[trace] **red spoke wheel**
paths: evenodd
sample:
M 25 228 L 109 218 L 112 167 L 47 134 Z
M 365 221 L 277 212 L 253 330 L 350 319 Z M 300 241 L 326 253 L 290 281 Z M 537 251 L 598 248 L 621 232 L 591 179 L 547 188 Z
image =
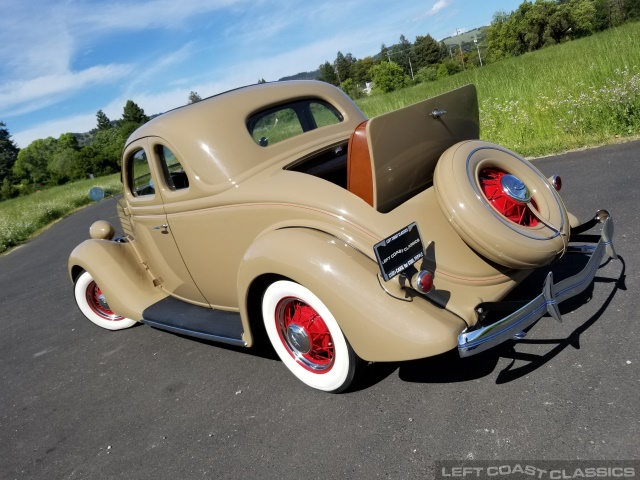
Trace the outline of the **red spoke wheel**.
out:
M 130 327 L 134 325 L 137 321 L 118 315 L 112 311 L 102 291 L 89 273 L 85 271 L 77 278 L 74 287 L 74 293 L 77 305 L 85 316 L 95 324 L 103 328 L 111 330 L 118 330 Z
M 319 298 L 306 288 L 292 281 L 283 280 L 272 283 L 266 290 L 263 297 L 262 310 L 265 327 L 270 340 L 278 356 L 294 375 L 310 387 L 329 392 L 337 393 L 345 390 L 354 379 L 359 359 L 344 336 L 337 322 L 329 310 Z
M 331 333 L 320 315 L 310 306 L 298 298 L 289 297 L 281 300 L 276 307 L 275 317 L 281 342 L 285 345 L 289 352 L 303 367 L 316 372 L 326 372 L 332 368 L 335 355 L 335 350 Z
M 528 227 L 534 227 L 538 225 L 538 220 L 532 212 L 527 206 L 526 202 L 518 201 L 507 193 L 503 185 L 503 180 L 508 174 L 504 171 L 497 168 L 486 168 L 481 170 L 478 179 L 480 187 L 485 196 L 488 201 L 498 212 L 511 221 L 517 224 Z M 531 199 L 533 206 L 537 209 L 536 201 Z
M 124 317 L 116 315 L 109 307 L 107 302 L 101 290 L 93 279 L 86 288 L 86 300 L 88 305 L 94 313 L 107 320 L 112 321 L 121 321 Z
M 516 269 L 529 269 L 552 263 L 563 255 L 567 248 L 570 231 L 569 217 L 562 201 L 556 190 L 536 167 L 515 153 L 501 146 L 478 140 L 469 140 L 455 144 L 444 152 L 436 165 L 433 181 L 437 201 L 449 224 L 470 247 L 485 258 L 503 266 Z

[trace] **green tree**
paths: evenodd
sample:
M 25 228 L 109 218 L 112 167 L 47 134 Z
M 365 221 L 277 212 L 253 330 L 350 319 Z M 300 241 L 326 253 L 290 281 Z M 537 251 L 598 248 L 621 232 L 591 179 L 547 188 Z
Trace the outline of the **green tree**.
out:
M 191 104 L 196 103 L 202 100 L 202 99 L 198 93 L 194 91 L 191 91 L 188 98 L 188 104 Z M 260 82 L 261 81 L 257 82 L 260 83 Z
M 19 193 L 18 189 L 14 186 L 8 177 L 5 177 L 0 188 L 0 199 L 5 200 L 16 197 Z
M 626 20 L 635 20 L 640 18 L 640 0 L 625 0 L 624 4 L 625 10 L 625 16 Z
M 364 95 L 362 91 L 356 83 L 353 78 L 349 78 L 342 82 L 341 89 L 354 100 L 360 98 Z
M 100 130 L 106 130 L 112 128 L 111 122 L 110 120 L 105 113 L 101 110 L 100 110 L 96 113 L 97 121 L 97 129 Z
M 487 32 L 487 50 L 486 57 L 490 61 L 496 61 L 513 55 L 517 55 L 523 53 L 521 44 L 518 37 L 518 33 L 516 27 L 516 20 L 514 15 L 503 11 L 497 11 L 494 15 Z
M 145 114 L 143 109 L 134 102 L 132 100 L 128 100 L 124 106 L 122 119 L 123 123 L 134 123 L 140 125 L 148 121 L 149 119 Z
M 262 84 L 267 83 L 265 79 L 264 78 L 260 78 L 262 79 L 259 79 L 257 83 L 260 84 Z
M 324 64 L 320 65 L 319 70 L 320 72 L 318 76 L 318 80 L 337 86 L 339 85 L 339 81 L 333 66 L 327 61 Z
M 593 4 L 596 11 L 595 24 L 594 26 L 596 31 L 601 31 L 611 26 L 610 17 L 610 11 L 609 4 L 610 0 L 594 0 Z
M 439 43 L 430 35 L 424 36 L 417 36 L 414 42 L 412 49 L 413 54 L 412 59 L 413 67 L 415 71 L 419 70 L 422 68 L 438 64 L 446 57 L 447 53 L 446 47 Z
M 72 168 L 76 161 L 76 157 L 79 150 L 77 138 L 71 133 L 64 133 L 56 141 L 53 149 L 47 162 L 47 169 L 49 176 L 48 183 L 52 185 L 57 185 L 62 184 L 72 179 L 71 174 Z
M 413 58 L 411 58 L 412 52 L 412 44 L 408 41 L 404 35 L 400 35 L 400 39 L 398 44 L 394 45 L 391 50 L 391 56 L 394 61 L 403 68 L 404 72 L 409 75 L 412 73 L 411 71 L 414 66 L 413 63 Z
M 48 166 L 50 160 L 56 149 L 57 140 L 52 137 L 44 139 L 38 139 L 34 141 L 28 146 L 20 150 L 16 161 L 13 167 L 13 173 L 18 180 L 25 180 L 30 184 L 37 188 L 48 184 L 50 177 Z
M 438 79 L 437 70 L 436 66 L 427 66 L 429 67 L 424 67 L 419 70 L 418 71 L 415 76 L 415 81 L 419 83 L 428 82 L 434 81 Z
M 371 70 L 375 63 L 372 57 L 369 56 L 362 59 L 357 60 L 354 64 L 352 68 L 352 78 L 357 85 L 363 85 L 368 82 L 372 82 Z
M 336 59 L 334 64 L 338 77 L 339 82 L 343 82 L 348 79 L 352 77 L 352 67 L 356 61 L 351 53 L 343 54 L 339 51 L 337 54 Z
M 119 170 L 122 154 L 127 139 L 132 132 L 131 128 L 136 124 L 125 125 L 120 128 L 97 133 L 93 142 L 91 145 L 100 153 L 100 159 L 98 163 L 92 163 L 91 171 L 86 172 L 91 173 L 96 176 L 109 173 L 116 172 Z
M 13 141 L 5 123 L 0 121 L 0 182 L 4 182 L 5 178 L 11 180 L 12 172 L 13 167 L 17 159 L 19 149 Z
M 572 38 L 582 37 L 593 34 L 597 29 L 597 11 L 594 2 L 585 0 L 572 0 L 567 4 L 560 6 L 558 11 L 567 11 L 570 21 L 571 34 Z
M 385 44 L 386 43 L 382 43 L 380 49 L 379 58 L 379 62 L 388 61 L 389 59 L 390 52 L 388 48 Z
M 443 78 L 448 76 L 453 75 L 462 71 L 462 65 L 458 61 L 447 59 L 438 66 L 437 74 L 438 78 Z
M 374 90 L 384 93 L 387 93 L 407 86 L 410 82 L 409 78 L 398 64 L 391 62 L 383 62 L 378 65 L 374 66 L 372 70 L 372 74 L 374 85 Z

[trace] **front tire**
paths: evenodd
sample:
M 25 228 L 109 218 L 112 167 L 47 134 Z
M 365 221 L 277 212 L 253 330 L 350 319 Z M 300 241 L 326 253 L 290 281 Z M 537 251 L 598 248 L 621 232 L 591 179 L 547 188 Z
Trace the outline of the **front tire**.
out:
M 74 287 L 74 294 L 76 302 L 79 308 L 86 317 L 95 324 L 103 328 L 110 330 L 119 330 L 131 327 L 137 322 L 131 319 L 117 315 L 110 308 L 101 290 L 92 277 L 87 271 L 83 271 L 76 280 Z
M 360 360 L 344 336 L 335 318 L 321 300 L 309 290 L 301 285 L 286 279 L 272 283 L 264 292 L 262 304 L 262 313 L 266 331 L 273 347 L 285 366 L 301 381 L 312 388 L 331 393 L 339 393 L 348 388 L 354 379 Z

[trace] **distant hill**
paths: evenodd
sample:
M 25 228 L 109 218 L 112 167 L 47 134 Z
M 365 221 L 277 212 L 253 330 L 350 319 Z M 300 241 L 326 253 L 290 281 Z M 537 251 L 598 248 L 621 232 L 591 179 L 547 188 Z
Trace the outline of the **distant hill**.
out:
M 486 36 L 486 27 L 482 27 L 467 31 L 459 35 L 447 37 L 441 40 L 448 46 L 451 45 L 458 45 L 459 42 L 466 43 L 473 43 L 474 38 L 478 37 L 478 41 L 479 41 Z
M 320 71 L 318 68 L 317 70 L 309 72 L 302 72 L 294 75 L 281 78 L 277 81 L 296 80 L 315 80 L 319 77 Z
M 447 47 L 452 46 L 458 46 L 461 42 L 464 51 L 468 51 L 475 47 L 474 40 L 477 37 L 478 42 L 482 42 L 486 35 L 487 26 L 483 26 L 463 33 L 458 36 L 453 36 L 447 37 L 441 40 Z M 294 80 L 314 80 L 318 78 L 320 71 L 318 68 L 317 70 L 309 72 L 302 72 L 294 75 L 281 78 L 277 81 Z M 381 53 L 372 54 L 372 58 L 375 60 L 379 59 Z M 388 45 L 387 48 L 392 51 L 395 45 Z

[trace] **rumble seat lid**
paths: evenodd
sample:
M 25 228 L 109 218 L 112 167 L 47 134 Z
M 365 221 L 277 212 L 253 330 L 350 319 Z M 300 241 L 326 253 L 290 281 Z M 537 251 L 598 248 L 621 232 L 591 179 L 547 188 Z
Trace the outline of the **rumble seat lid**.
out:
M 379 212 L 388 212 L 431 184 L 435 167 L 441 154 L 448 148 L 462 140 L 479 139 L 479 113 L 476 89 L 474 85 L 467 85 L 457 89 L 392 112 L 375 117 L 368 121 L 366 129 L 373 175 L 373 205 Z

